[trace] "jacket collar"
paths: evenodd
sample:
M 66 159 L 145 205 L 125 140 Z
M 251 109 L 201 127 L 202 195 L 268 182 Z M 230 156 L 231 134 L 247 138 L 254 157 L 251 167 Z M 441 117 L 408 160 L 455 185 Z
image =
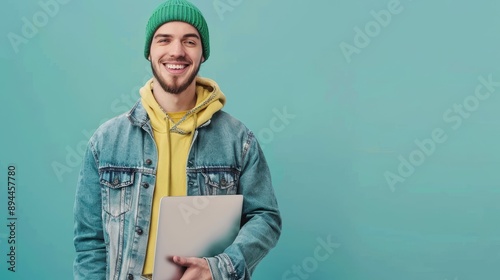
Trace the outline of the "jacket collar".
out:
M 127 117 L 133 125 L 139 126 L 142 127 L 146 124 L 149 123 L 149 118 L 147 113 L 142 104 L 140 99 L 139 99 L 132 108 L 127 114 Z

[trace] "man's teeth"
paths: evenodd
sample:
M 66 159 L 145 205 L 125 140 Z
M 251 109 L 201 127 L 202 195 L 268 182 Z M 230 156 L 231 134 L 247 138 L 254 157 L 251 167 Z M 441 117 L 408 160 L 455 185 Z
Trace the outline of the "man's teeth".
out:
M 178 69 L 183 69 L 188 66 L 186 65 L 181 65 L 171 64 L 167 64 L 167 68 L 169 69 L 180 70 Z

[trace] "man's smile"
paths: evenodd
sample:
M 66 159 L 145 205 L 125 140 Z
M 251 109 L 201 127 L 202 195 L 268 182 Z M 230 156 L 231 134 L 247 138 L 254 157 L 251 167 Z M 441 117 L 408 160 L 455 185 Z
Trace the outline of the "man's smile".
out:
M 172 74 L 180 74 L 184 73 L 187 68 L 188 68 L 189 64 L 185 63 L 181 63 L 175 62 L 177 63 L 163 63 L 164 66 L 167 71 Z

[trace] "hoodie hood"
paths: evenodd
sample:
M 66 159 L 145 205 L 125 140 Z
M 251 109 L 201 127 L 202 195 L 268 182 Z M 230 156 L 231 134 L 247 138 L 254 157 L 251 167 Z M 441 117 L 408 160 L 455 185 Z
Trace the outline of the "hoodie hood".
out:
M 141 100 L 143 105 L 147 112 L 152 124 L 153 130 L 158 133 L 167 133 L 167 131 L 184 135 L 190 134 L 198 127 L 210 120 L 213 114 L 222 109 L 225 103 L 225 96 L 219 88 L 216 82 L 208 78 L 196 77 L 196 89 L 197 101 L 195 107 L 185 112 L 172 113 L 166 114 L 159 105 L 154 97 L 152 90 L 152 85 L 153 79 L 150 79 L 140 90 Z

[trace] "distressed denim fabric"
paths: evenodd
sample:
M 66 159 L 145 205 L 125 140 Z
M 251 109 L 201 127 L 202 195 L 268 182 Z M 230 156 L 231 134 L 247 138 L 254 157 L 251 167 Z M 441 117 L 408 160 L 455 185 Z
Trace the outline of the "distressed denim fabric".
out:
M 89 141 L 78 179 L 74 209 L 74 244 L 76 252 L 74 263 L 74 279 L 141 279 L 149 232 L 152 201 L 157 169 L 157 150 L 148 116 L 139 100 L 129 112 L 110 120 L 99 127 Z M 242 194 L 244 198 L 241 228 L 236 240 L 220 255 L 206 257 L 215 280 L 249 279 L 256 266 L 276 244 L 281 232 L 281 219 L 271 180 L 269 169 L 261 149 L 254 135 L 240 122 L 223 111 L 218 111 L 210 120 L 195 131 L 186 166 L 188 195 L 213 195 Z

